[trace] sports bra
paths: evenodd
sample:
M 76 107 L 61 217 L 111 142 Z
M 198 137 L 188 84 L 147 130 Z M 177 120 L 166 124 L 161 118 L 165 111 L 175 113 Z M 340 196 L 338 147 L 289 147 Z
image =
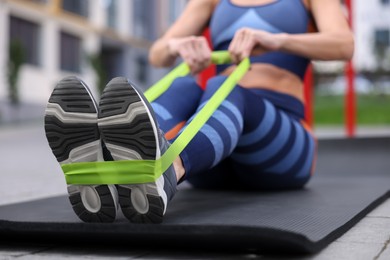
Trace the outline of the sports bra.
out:
M 283 33 L 296 34 L 308 32 L 310 15 L 301 0 L 276 0 L 268 4 L 248 6 L 240 6 L 233 3 L 229 0 L 220 0 L 211 18 L 210 25 L 210 32 L 212 44 L 214 50 L 227 50 L 230 43 L 236 31 L 243 27 L 258 29 L 273 33 Z M 296 55 L 277 51 L 273 51 L 261 55 L 249 57 L 252 63 L 264 63 L 271 64 L 289 71 L 303 79 L 307 67 L 309 63 L 309 59 Z M 230 65 L 217 65 L 217 73 L 222 71 Z

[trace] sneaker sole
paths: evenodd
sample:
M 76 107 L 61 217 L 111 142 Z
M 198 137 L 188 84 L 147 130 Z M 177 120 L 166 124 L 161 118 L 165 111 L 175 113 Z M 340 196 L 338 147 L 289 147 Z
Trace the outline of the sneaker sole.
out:
M 114 160 L 154 160 L 160 158 L 160 149 L 158 139 L 158 128 L 155 123 L 151 109 L 148 108 L 146 98 L 137 90 L 132 85 L 126 78 L 118 77 L 111 80 L 107 85 L 100 99 L 98 122 L 100 132 L 104 141 Z M 163 190 L 164 184 L 163 178 L 159 178 L 156 182 L 141 184 L 117 185 L 120 206 L 124 215 L 130 222 L 137 223 L 161 223 L 166 209 L 166 196 Z
M 101 144 L 99 130 L 97 126 L 97 108 L 92 96 L 88 88 L 82 81 L 75 77 L 67 77 L 60 81 L 54 89 L 50 97 L 45 112 L 44 125 L 47 141 L 54 155 L 59 163 L 63 164 L 75 162 L 89 162 L 102 160 Z M 118 204 L 117 191 L 114 185 L 68 185 L 67 188 L 70 202 L 75 213 L 83 222 L 114 222 L 118 209 Z

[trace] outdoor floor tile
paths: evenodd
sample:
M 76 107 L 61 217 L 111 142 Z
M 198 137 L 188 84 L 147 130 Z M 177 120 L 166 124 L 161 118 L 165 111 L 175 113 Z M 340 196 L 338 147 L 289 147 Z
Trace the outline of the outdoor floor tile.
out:
M 36 245 L 0 246 L 0 259 L 44 259 L 170 259 L 274 259 L 305 260 L 371 260 L 377 256 L 377 260 L 390 260 L 390 200 L 388 200 L 371 212 L 341 237 L 317 254 L 312 256 L 279 256 L 264 256 L 256 254 L 248 254 L 244 255 L 224 253 L 191 252 L 169 251 L 165 252 L 153 251 L 148 252 L 129 249 L 98 248 L 99 249 L 50 246 L 44 245 Z M 62 194 L 66 194 L 66 186 L 63 174 L 47 144 L 42 125 L 31 125 L 9 128 L 0 128 L 0 153 L 2 160 L 2 174 L 0 174 L 0 205 L 48 197 Z M 18 172 L 15 171 L 15 164 L 18 164 Z M 15 145 L 16 139 L 19 145 Z M 41 160 L 38 158 L 47 158 Z
M 310 260 L 373 260 L 377 256 L 383 246 L 379 244 L 368 244 L 362 245 L 361 243 L 341 242 L 334 242 L 324 249 L 321 253 L 314 257 Z
M 384 203 L 380 205 L 366 216 L 370 217 L 377 217 L 390 218 L 390 199 L 389 199 L 384 202 Z
M 364 245 L 374 244 L 378 244 L 383 245 L 387 241 L 390 236 L 390 218 L 380 218 L 366 217 L 356 224 L 350 231 L 346 233 L 335 241 L 340 242 L 344 242 L 361 244 L 360 246 L 364 247 Z
M 35 245 L 29 244 L 27 245 L 19 244 L 17 245 L 11 245 L 3 246 L 5 245 L 0 245 L 0 259 L 11 259 L 15 257 L 19 259 L 24 256 L 29 255 L 47 250 L 49 247 L 46 245 Z
M 35 254 L 25 255 L 17 259 L 21 259 L 25 260 L 52 259 L 90 259 L 108 260 L 111 259 L 138 259 L 147 253 L 144 251 L 134 249 L 134 250 L 121 249 L 103 246 L 98 248 L 86 247 L 85 248 L 81 245 L 77 247 L 74 246 L 70 247 L 67 246 L 50 248 L 41 252 Z
M 377 260 L 389 260 L 390 258 L 390 237 L 386 249 L 382 252 Z

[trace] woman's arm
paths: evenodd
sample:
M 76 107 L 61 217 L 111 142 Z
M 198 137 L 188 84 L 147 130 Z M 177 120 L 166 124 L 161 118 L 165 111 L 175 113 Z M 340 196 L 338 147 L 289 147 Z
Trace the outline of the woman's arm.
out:
M 173 64 L 178 56 L 182 56 L 183 58 L 190 66 L 200 61 L 192 59 L 200 59 L 204 62 L 204 56 L 210 56 L 210 50 L 207 51 L 208 48 L 206 39 L 203 37 L 194 37 L 197 35 L 201 35 L 208 24 L 216 3 L 216 0 L 190 0 L 185 9 L 181 15 L 162 37 L 153 44 L 149 52 L 149 62 L 156 67 L 165 67 L 173 65 Z
M 311 11 L 314 17 L 318 29 L 318 33 L 312 33 L 297 35 L 281 35 L 283 43 L 281 45 L 280 50 L 297 54 L 316 60 L 348 60 L 352 58 L 354 50 L 354 38 L 346 19 L 342 11 L 340 0 L 310 0 Z
M 253 55 L 258 55 L 265 52 L 272 51 L 282 51 L 299 55 L 315 60 L 347 60 L 351 59 L 354 51 L 354 38 L 346 19 L 342 11 L 340 0 L 310 0 L 310 8 L 314 18 L 318 31 L 314 33 L 294 34 L 288 34 L 284 33 L 278 34 L 273 34 L 268 32 L 246 28 L 238 30 L 229 48 L 233 61 L 238 62 L 244 58 Z

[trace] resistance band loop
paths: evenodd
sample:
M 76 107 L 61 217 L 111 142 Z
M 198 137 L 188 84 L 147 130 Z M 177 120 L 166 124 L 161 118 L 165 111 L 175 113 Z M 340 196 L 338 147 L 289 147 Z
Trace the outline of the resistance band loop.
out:
M 228 77 L 217 91 L 183 131 L 174 142 L 158 160 L 132 160 L 114 161 L 92 162 L 85 162 L 66 164 L 62 165 L 62 169 L 64 173 L 67 184 L 136 184 L 152 182 L 158 179 L 170 166 L 177 157 L 211 116 L 218 107 L 226 98 L 238 82 L 250 67 L 250 62 L 247 57 L 238 65 L 232 74 Z M 178 77 L 187 75 L 190 71 L 188 65 L 183 63 L 177 67 L 161 80 L 146 91 L 145 95 L 150 102 L 154 100 L 167 90 L 174 79 Z M 217 64 L 230 63 L 230 58 L 228 52 L 213 52 L 212 59 L 213 63 Z
M 149 102 L 153 102 L 156 99 L 169 88 L 172 83 L 176 78 L 188 75 L 190 72 L 190 68 L 186 63 L 182 63 L 174 69 L 163 78 L 159 81 L 153 85 L 145 92 L 145 96 Z M 227 51 L 214 51 L 211 56 L 211 62 L 214 64 L 227 64 L 231 62 L 230 56 Z

